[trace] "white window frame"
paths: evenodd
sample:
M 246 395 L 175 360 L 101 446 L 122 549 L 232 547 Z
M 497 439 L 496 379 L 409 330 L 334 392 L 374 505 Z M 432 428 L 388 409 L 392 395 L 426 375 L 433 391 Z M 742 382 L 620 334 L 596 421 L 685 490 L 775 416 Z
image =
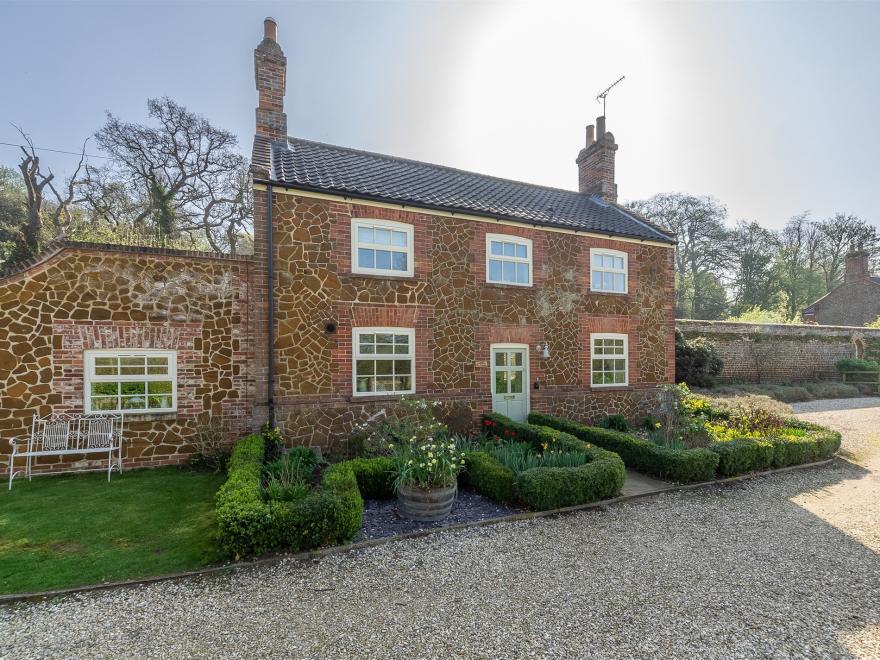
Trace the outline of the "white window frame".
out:
M 122 413 L 128 415 L 146 415 L 176 413 L 178 408 L 177 387 L 177 351 L 171 350 L 147 349 L 89 349 L 84 352 L 84 413 L 91 413 L 91 384 L 99 382 L 111 382 L 122 383 L 127 382 L 172 381 L 172 390 L 171 394 L 172 406 L 168 408 L 95 410 L 94 413 Z M 95 357 L 114 357 L 137 356 L 142 355 L 149 357 L 168 357 L 168 373 L 161 375 L 152 375 L 148 374 L 132 376 L 122 375 L 95 375 Z
M 414 230 L 413 225 L 387 220 L 375 219 L 353 218 L 351 222 L 351 265 L 353 274 L 378 275 L 396 277 L 414 277 Z M 372 249 L 384 249 L 393 252 L 405 252 L 407 256 L 407 271 L 390 269 L 361 267 L 358 261 L 358 249 L 361 247 Z M 386 229 L 407 233 L 407 245 L 404 250 L 397 246 L 391 246 L 379 245 L 374 243 L 362 244 L 358 240 L 360 228 L 375 228 Z
M 388 327 L 357 327 L 352 330 L 352 393 L 354 397 L 397 396 L 404 394 L 413 394 L 416 390 L 416 359 L 415 332 L 414 328 Z M 409 359 L 411 364 L 410 378 L 411 386 L 409 390 L 357 392 L 357 363 L 359 359 L 364 360 L 389 359 Z M 360 334 L 384 334 L 408 334 L 410 350 L 408 354 L 360 354 Z
M 486 282 L 492 284 L 497 284 L 509 286 L 529 287 L 533 287 L 533 243 L 531 239 L 523 238 L 515 235 L 486 233 Z M 509 282 L 502 280 L 494 280 L 490 279 L 490 263 L 491 258 L 502 262 L 525 263 L 528 265 L 528 275 L 529 279 L 528 283 Z M 524 245 L 527 247 L 528 258 L 524 258 L 512 256 L 500 256 L 491 254 L 491 241 L 501 241 L 509 243 Z
M 629 386 L 629 356 L 628 335 L 616 333 L 591 333 L 590 338 L 590 386 L 593 388 L 616 388 Z M 621 356 L 595 356 L 595 339 L 623 339 L 623 354 L 622 358 L 625 362 L 624 383 L 605 383 L 597 384 L 593 382 L 593 377 L 594 373 L 593 364 L 593 359 L 621 359 Z
M 590 272 L 589 285 L 591 291 L 596 292 L 623 295 L 628 293 L 628 252 L 602 248 L 590 248 L 590 255 L 589 259 L 590 267 Z M 593 276 L 594 272 L 599 272 L 617 274 L 622 274 L 624 278 L 624 287 L 623 291 L 616 291 L 612 289 L 593 288 Z M 618 257 L 623 259 L 623 269 L 606 268 L 602 267 L 597 269 L 594 265 L 594 255 Z

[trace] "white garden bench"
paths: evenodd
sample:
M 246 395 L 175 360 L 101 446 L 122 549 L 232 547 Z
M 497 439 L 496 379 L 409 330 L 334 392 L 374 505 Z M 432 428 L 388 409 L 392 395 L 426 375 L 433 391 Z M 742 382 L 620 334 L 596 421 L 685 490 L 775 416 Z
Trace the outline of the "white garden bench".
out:
M 11 490 L 13 478 L 20 473 L 32 479 L 32 467 L 34 459 L 46 456 L 63 456 L 81 454 L 106 454 L 108 462 L 107 475 L 109 482 L 111 472 L 114 467 L 122 472 L 123 415 L 119 414 L 91 414 L 85 415 L 57 414 L 46 417 L 34 416 L 29 438 L 20 440 L 14 438 L 11 442 L 12 448 L 9 464 L 9 490 Z M 25 459 L 23 468 L 15 471 L 14 462 L 19 457 Z

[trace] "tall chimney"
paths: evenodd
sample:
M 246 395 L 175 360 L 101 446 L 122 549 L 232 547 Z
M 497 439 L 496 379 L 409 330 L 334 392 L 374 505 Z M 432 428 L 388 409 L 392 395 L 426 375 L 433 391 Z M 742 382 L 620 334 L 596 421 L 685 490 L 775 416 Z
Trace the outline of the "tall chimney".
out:
M 286 82 L 286 58 L 277 41 L 277 24 L 274 18 L 268 17 L 264 21 L 264 37 L 254 52 L 255 78 L 258 95 L 258 105 L 256 109 L 256 135 L 275 139 L 287 139 L 287 119 L 283 109 L 283 105 Z
M 617 186 L 615 182 L 615 153 L 618 148 L 612 133 L 606 131 L 605 117 L 601 116 L 596 119 L 595 130 L 593 125 L 587 126 L 586 133 L 587 139 L 585 148 L 581 150 L 576 160 L 579 172 L 579 192 L 599 195 L 607 202 L 617 202 Z
M 845 274 L 844 280 L 846 284 L 861 282 L 866 280 L 870 277 L 869 252 L 859 249 L 855 249 L 846 255 Z

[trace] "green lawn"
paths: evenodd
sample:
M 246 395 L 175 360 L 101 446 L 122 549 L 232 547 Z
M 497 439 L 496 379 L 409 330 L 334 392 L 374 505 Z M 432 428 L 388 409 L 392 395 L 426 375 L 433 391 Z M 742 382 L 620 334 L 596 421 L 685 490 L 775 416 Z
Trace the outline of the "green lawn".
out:
M 214 494 L 224 480 L 223 476 L 171 467 L 114 474 L 109 484 L 104 473 L 35 477 L 32 482 L 15 479 L 11 493 L 4 487 L 0 495 L 0 593 L 28 592 L 142 577 L 198 568 L 220 559 L 215 543 Z

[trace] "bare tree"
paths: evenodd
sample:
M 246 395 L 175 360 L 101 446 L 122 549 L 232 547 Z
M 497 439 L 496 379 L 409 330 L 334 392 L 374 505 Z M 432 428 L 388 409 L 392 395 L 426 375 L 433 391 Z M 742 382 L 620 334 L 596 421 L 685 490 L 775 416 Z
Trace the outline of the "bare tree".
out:
M 247 235 L 251 226 L 251 208 L 247 161 L 236 151 L 237 141 L 232 133 L 212 126 L 209 121 L 167 98 L 148 100 L 148 114 L 154 125 L 124 122 L 108 112 L 106 125 L 96 133 L 96 141 L 109 156 L 108 166 L 89 169 L 85 198 L 94 216 L 111 224 L 132 226 L 140 230 L 150 229 L 162 240 L 182 234 L 202 240 L 212 249 L 219 251 L 236 251 L 241 235 Z
M 44 233 L 44 220 L 48 221 L 54 237 L 63 236 L 72 223 L 72 208 L 76 200 L 76 191 L 79 175 L 85 164 L 85 151 L 88 140 L 84 141 L 79 161 L 74 172 L 67 180 L 61 192 L 56 186 L 54 173 L 49 169 L 47 174 L 43 172 L 40 160 L 30 136 L 20 127 L 13 125 L 23 138 L 25 145 L 20 145 L 22 155 L 19 167 L 26 189 L 26 223 L 21 227 L 18 242 L 19 246 L 15 253 L 18 258 L 30 256 L 38 253 Z M 53 199 L 47 200 L 46 188 L 50 191 Z

